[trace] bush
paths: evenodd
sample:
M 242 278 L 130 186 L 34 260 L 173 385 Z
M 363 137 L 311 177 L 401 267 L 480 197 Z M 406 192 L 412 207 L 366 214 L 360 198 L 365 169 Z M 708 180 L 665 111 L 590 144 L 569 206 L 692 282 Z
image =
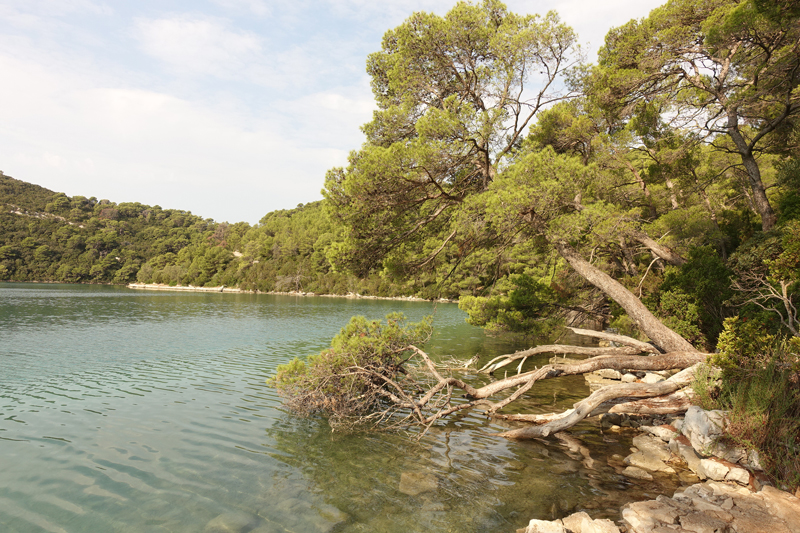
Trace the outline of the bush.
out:
M 332 340 L 330 348 L 308 357 L 306 361 L 296 358 L 287 364 L 279 366 L 276 375 L 267 382 L 275 386 L 289 408 L 297 414 L 304 415 L 323 413 L 327 415 L 332 427 L 350 426 L 370 422 L 369 414 L 380 411 L 385 405 L 387 395 L 399 393 L 389 382 L 405 379 L 400 366 L 414 354 L 409 345 L 424 343 L 430 336 L 432 316 L 427 317 L 418 323 L 407 323 L 401 312 L 386 315 L 386 322 L 368 320 L 362 316 L 353 317 L 345 328 Z
M 718 352 L 709 358 L 709 363 L 720 369 L 717 373 L 709 369 L 696 375 L 695 389 L 698 404 L 707 409 L 721 409 L 729 411 L 729 423 L 725 429 L 724 439 L 738 446 L 758 451 L 767 473 L 780 485 L 795 489 L 800 485 L 800 337 L 781 337 L 769 333 L 765 325 L 755 321 L 737 318 L 726 319 L 724 329 L 719 339 Z

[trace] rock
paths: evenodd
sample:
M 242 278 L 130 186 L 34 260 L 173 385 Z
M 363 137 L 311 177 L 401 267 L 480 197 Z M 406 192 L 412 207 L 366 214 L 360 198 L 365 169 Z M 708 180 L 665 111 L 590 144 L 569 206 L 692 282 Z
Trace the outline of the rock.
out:
M 566 530 L 560 520 L 555 521 L 531 520 L 526 528 L 520 531 L 527 533 L 566 533 Z
M 633 438 L 633 445 L 642 452 L 653 456 L 662 461 L 670 460 L 671 454 L 666 444 L 660 439 L 647 435 L 639 435 Z
M 684 483 L 688 483 L 693 484 L 699 482 L 700 480 L 699 476 L 693 472 L 689 470 L 679 471 L 678 476 L 679 480 Z
M 584 375 L 584 379 L 589 386 L 591 391 L 596 390 L 605 386 L 618 384 L 619 380 L 605 378 L 598 375 L 594 373 L 589 373 Z
M 602 415 L 601 420 L 601 427 L 605 429 L 611 428 L 612 426 L 621 424 L 622 419 L 622 415 L 614 413 L 607 413 Z
M 258 517 L 242 512 L 232 512 L 219 515 L 207 523 L 202 533 L 244 533 L 253 529 L 258 523 Z
M 672 453 L 684 460 L 691 471 L 698 475 L 702 479 L 706 479 L 706 477 L 700 473 L 700 462 L 701 458 L 695 451 L 685 436 L 681 435 L 671 440 L 668 446 Z
M 722 433 L 725 423 L 725 415 L 723 411 L 706 411 L 696 406 L 690 406 L 685 415 L 681 433 L 688 438 L 693 448 L 702 455 L 707 456 L 712 455 L 716 443 Z
M 766 485 L 761 492 L 770 514 L 771 515 L 784 521 L 787 525 L 792 533 L 800 533 L 800 499 L 788 493 Z
M 675 473 L 675 470 L 671 467 L 667 465 L 657 457 L 648 453 L 641 451 L 639 451 L 625 458 L 625 463 L 631 466 L 638 467 L 653 472 Z
M 648 372 L 642 380 L 643 383 L 652 384 L 657 383 L 662 381 L 666 381 L 664 377 L 654 373 Z
M 670 425 L 660 425 L 658 426 L 643 426 L 639 429 L 641 429 L 660 439 L 664 442 L 668 442 L 675 437 L 678 432 L 677 429 Z
M 679 523 L 683 529 L 697 533 L 721 533 L 729 531 L 728 523 L 713 516 L 707 513 L 697 512 L 680 517 Z
M 737 467 L 732 467 L 728 473 L 725 478 L 726 481 L 732 481 L 738 483 L 742 485 L 748 485 L 750 480 L 750 473 L 746 469 Z
M 632 503 L 625 505 L 622 510 L 622 518 L 623 524 L 627 525 L 628 529 L 637 532 L 648 532 L 660 526 L 675 524 L 678 514 L 678 510 L 674 507 L 665 503 L 657 501 L 646 501 Z
M 631 383 L 636 381 L 637 377 L 633 374 L 629 373 L 626 373 L 622 375 L 621 380 L 623 383 Z
M 747 455 L 747 459 L 744 461 L 740 461 L 740 465 L 741 464 L 752 470 L 760 471 L 764 470 L 761 464 L 759 454 L 757 450 L 751 450 Z
M 636 466 L 627 466 L 621 473 L 627 477 L 635 479 L 647 480 L 648 481 L 653 480 L 653 476 L 645 470 Z
M 684 421 L 681 417 L 672 421 L 671 426 L 675 428 L 677 432 L 681 432 L 683 425 Z
M 564 528 L 573 533 L 619 533 L 619 529 L 612 521 L 605 519 L 592 520 L 590 516 L 584 512 L 577 512 L 561 520 Z
M 402 472 L 399 487 L 399 492 L 412 496 L 416 496 L 423 493 L 437 490 L 438 484 L 436 477 L 432 473 L 419 472 Z
M 701 459 L 698 471 L 697 472 L 699 476 L 711 479 L 717 481 L 724 481 L 730 470 L 730 468 L 722 463 L 711 459 Z
M 613 380 L 619 380 L 622 378 L 622 374 L 618 371 L 613 369 L 602 369 L 591 373 L 602 378 Z

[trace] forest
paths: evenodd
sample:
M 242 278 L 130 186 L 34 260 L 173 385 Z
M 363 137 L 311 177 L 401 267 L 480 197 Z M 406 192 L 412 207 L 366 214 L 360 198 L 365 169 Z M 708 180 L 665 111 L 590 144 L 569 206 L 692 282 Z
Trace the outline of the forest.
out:
M 542 16 L 514 14 L 497 0 L 478 3 L 458 3 L 444 16 L 417 12 L 384 36 L 381 48 L 366 59 L 376 105 L 372 120 L 362 127 L 366 142 L 351 153 L 346 167 L 331 169 L 325 177 L 322 201 L 266 214 L 257 225 L 218 223 L 183 211 L 55 193 L 8 177 L 0 177 L 0 280 L 231 286 L 255 290 L 459 299 L 471 322 L 490 331 L 546 337 L 564 325 L 596 324 L 630 338 L 649 340 L 661 352 L 710 353 L 734 384 L 763 371 L 778 372 L 783 398 L 799 398 L 800 368 L 797 303 L 800 275 L 800 5 L 790 0 L 671 0 L 644 18 L 610 30 L 594 64 L 585 61 L 577 36 L 553 11 Z M 289 391 L 309 368 L 297 362 L 282 374 Z M 706 400 L 719 403 L 736 394 L 722 387 Z M 352 331 L 373 331 L 363 323 Z M 393 338 L 407 338 L 388 326 Z

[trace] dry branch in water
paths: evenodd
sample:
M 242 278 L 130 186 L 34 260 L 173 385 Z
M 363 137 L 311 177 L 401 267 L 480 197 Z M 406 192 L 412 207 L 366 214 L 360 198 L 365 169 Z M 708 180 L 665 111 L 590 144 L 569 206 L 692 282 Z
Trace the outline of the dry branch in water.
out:
M 626 344 L 621 347 L 597 348 L 547 345 L 493 359 L 483 369 L 494 370 L 517 360 L 521 360 L 538 353 L 585 354 L 595 356 L 576 363 L 553 363 L 477 387 L 457 377 L 441 374 L 464 370 L 453 363 L 437 366 L 426 353 L 415 346 L 416 338 L 423 342 L 429 335 L 429 321 L 405 326 L 402 315 L 389 315 L 385 325 L 356 316 L 332 343 L 331 348 L 311 357 L 307 363 L 297 360 L 280 368 L 274 381 L 289 408 L 300 414 L 325 412 L 333 428 L 364 426 L 375 428 L 429 427 L 438 420 L 465 409 L 480 408 L 489 414 L 512 420 L 532 422 L 538 425 L 501 433 L 506 438 L 536 438 L 565 430 L 587 417 L 607 412 L 668 413 L 686 410 L 687 395 L 681 391 L 691 377 L 693 370 L 686 370 L 665 381 L 653 384 L 623 383 L 604 387 L 565 412 L 546 415 L 515 415 L 508 417 L 496 413 L 525 394 L 540 380 L 610 369 L 621 371 L 659 371 L 689 368 L 705 360 L 706 355 L 693 351 L 678 351 L 652 355 L 655 350 L 651 345 L 624 336 L 571 328 L 574 332 Z M 645 350 L 647 355 L 632 355 Z

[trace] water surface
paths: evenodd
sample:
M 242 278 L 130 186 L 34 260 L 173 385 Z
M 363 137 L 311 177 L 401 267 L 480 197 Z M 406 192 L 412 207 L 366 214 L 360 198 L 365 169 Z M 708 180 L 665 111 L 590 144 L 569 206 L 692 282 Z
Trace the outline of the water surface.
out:
M 397 310 L 416 320 L 434 312 L 436 333 L 425 348 L 435 356 L 451 355 L 465 359 L 479 353 L 486 359 L 524 346 L 488 337 L 464 322 L 464 314 L 453 304 L 264 295 L 135 291 L 115 287 L 0 283 L 0 530 L 19 532 L 177 532 L 210 531 L 223 522 L 232 530 L 265 532 L 364 531 L 514 531 L 532 518 L 553 518 L 584 508 L 596 516 L 616 516 L 620 495 L 653 496 L 656 484 L 630 485 L 610 455 L 627 453 L 628 439 L 604 435 L 589 422 L 573 431 L 573 439 L 509 442 L 491 435 L 506 428 L 476 412 L 462 413 L 435 427 L 419 442 L 398 434 L 334 434 L 323 419 L 299 419 L 284 412 L 274 390 L 264 384 L 279 363 L 323 349 L 355 313 L 376 319 Z M 537 384 L 522 408 L 539 412 L 566 408 L 589 392 L 581 377 Z M 434 489 L 412 496 L 399 491 L 402 473 L 416 474 L 434 483 Z M 476 384 L 490 378 L 467 374 Z

